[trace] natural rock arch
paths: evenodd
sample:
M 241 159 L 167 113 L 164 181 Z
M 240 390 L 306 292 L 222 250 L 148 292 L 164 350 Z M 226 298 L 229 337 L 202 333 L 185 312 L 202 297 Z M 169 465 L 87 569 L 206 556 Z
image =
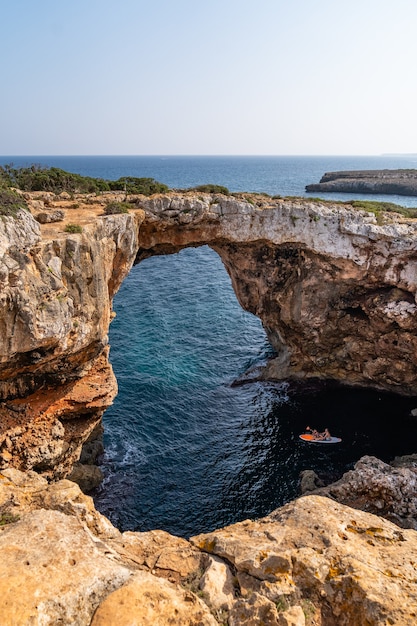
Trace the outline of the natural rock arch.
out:
M 150 255 L 177 251 L 184 247 L 208 244 L 221 256 L 242 307 L 260 317 L 277 356 L 264 371 L 265 378 L 323 378 L 411 395 L 417 394 L 416 243 L 416 222 L 394 221 L 380 226 L 374 215 L 345 206 L 299 199 L 285 200 L 245 194 L 238 197 L 189 193 L 130 198 L 137 208 L 128 215 L 101 216 L 105 200 L 90 199 L 77 211 L 84 231 L 80 234 L 64 234 L 61 225 L 39 224 L 28 214 L 21 212 L 17 219 L 5 218 L 0 224 L 2 336 L 0 340 L 0 392 L 1 398 L 0 465 L 36 470 L 54 478 L 68 474 L 84 443 L 99 426 L 102 414 L 116 393 L 116 384 L 107 357 L 108 330 L 113 296 L 133 264 Z M 49 209 L 68 208 L 60 202 Z

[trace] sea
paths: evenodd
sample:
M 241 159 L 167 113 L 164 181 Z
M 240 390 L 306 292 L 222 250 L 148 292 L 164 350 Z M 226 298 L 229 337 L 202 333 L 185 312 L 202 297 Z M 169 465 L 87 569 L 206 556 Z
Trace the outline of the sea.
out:
M 97 508 L 121 530 L 145 531 L 159 528 L 184 538 L 241 520 L 260 517 L 299 495 L 300 471 L 313 468 L 326 482 L 340 478 L 362 455 L 374 455 L 388 462 L 397 456 L 417 452 L 417 421 L 410 413 L 417 405 L 417 398 L 402 398 L 391 394 L 325 385 L 293 386 L 285 382 L 275 384 L 254 382 L 236 386 L 232 384 L 247 371 L 262 364 L 274 354 L 259 319 L 241 309 L 219 256 L 207 246 L 186 249 L 176 254 L 146 259 L 132 269 L 113 301 L 116 317 L 110 327 L 110 357 L 119 385 L 118 396 L 103 417 L 105 452 L 100 462 L 105 479 L 93 495 Z M 84 175 L 115 180 L 122 176 L 151 177 L 177 190 L 208 183 L 224 185 L 232 191 L 265 192 L 272 195 L 306 196 L 305 185 L 319 181 L 324 172 L 337 170 L 417 168 L 417 156 L 386 156 L 363 157 L 283 156 L 43 156 L 0 157 L 0 164 L 12 163 L 17 167 L 34 164 L 53 166 Z M 327 427 L 343 441 L 336 445 L 307 445 L 298 438 L 308 424 L 321 430 Z M 328 200 L 375 199 L 417 208 L 417 197 L 326 194 Z

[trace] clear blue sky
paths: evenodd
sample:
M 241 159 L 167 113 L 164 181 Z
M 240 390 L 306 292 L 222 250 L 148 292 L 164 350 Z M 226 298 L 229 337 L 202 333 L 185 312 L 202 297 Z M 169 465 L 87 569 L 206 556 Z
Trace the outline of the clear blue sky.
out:
M 417 152 L 417 0 L 145 0 L 3 0 L 1 9 L 0 40 L 2 86 L 0 100 L 0 155 L 105 154 L 368 154 Z

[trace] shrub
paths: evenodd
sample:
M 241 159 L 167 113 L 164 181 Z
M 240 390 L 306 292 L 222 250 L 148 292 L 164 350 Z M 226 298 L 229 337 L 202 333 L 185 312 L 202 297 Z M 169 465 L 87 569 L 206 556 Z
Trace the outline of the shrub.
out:
M 65 228 L 65 232 L 70 233 L 74 233 L 72 234 L 78 233 L 82 233 L 82 229 L 81 225 L 77 224 L 74 224 L 68 223 Z
M 151 178 L 123 177 L 113 181 L 76 174 L 54 167 L 49 168 L 34 164 L 29 167 L 14 168 L 12 163 L 0 167 L 0 188 L 14 187 L 26 191 L 48 191 L 58 194 L 64 191 L 70 193 L 100 193 L 104 191 L 124 191 L 130 194 L 142 194 L 148 196 L 157 193 L 164 193 L 170 190 L 168 186 Z
M 151 178 L 123 177 L 115 181 L 109 181 L 110 190 L 123 191 L 128 194 L 140 194 L 148 196 L 158 193 L 164 193 L 170 190 L 168 186 Z
M 11 216 L 16 217 L 17 213 L 20 209 L 24 209 L 28 210 L 26 202 L 22 197 L 13 191 L 9 189 L 0 189 L 0 215 L 7 216 Z
M 355 208 L 361 209 L 367 211 L 372 212 L 376 215 L 385 212 L 393 212 L 398 213 L 407 217 L 416 218 L 417 216 L 417 208 L 409 208 L 398 205 L 393 203 L 361 200 L 356 200 L 346 203 L 351 205 Z
M 129 209 L 133 208 L 134 207 L 130 204 L 126 202 L 119 202 L 115 201 L 107 204 L 104 210 L 105 214 L 107 215 L 128 213 Z
M 214 194 L 215 193 L 226 195 L 230 195 L 230 192 L 228 188 L 224 186 L 213 184 L 206 184 L 204 185 L 200 185 L 190 189 L 192 190 L 190 191 L 195 191 Z
M 19 521 L 20 517 L 18 514 L 13 514 L 12 512 L 8 511 L 1 511 L 0 514 L 0 527 L 9 524 Z

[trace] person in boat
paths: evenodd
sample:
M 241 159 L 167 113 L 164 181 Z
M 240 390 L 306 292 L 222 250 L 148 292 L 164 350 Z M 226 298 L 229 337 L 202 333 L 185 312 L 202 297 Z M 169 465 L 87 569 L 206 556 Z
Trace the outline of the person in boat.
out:
M 305 430 L 310 434 L 312 435 L 314 439 L 320 439 L 321 436 L 319 432 L 315 429 L 313 429 L 309 426 L 307 426 Z
M 330 432 L 329 432 L 328 428 L 326 428 L 323 433 L 320 433 L 319 438 L 322 440 L 330 441 L 332 437 L 331 436 Z

